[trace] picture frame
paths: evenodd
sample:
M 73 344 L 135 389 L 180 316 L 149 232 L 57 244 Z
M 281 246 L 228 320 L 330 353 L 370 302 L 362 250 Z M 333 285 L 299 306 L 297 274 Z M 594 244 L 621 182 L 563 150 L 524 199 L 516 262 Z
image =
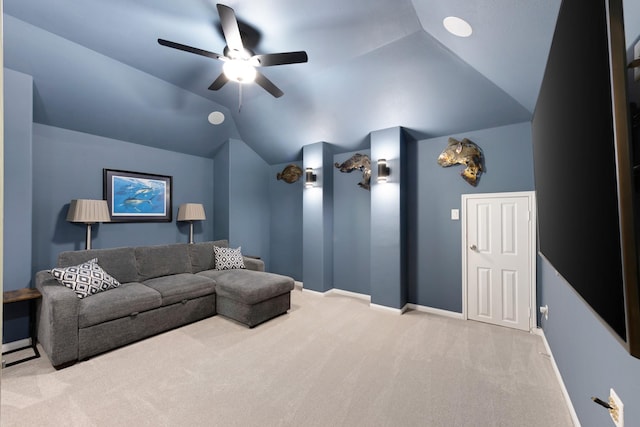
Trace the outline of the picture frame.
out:
M 103 168 L 103 197 L 107 202 L 111 219 L 111 222 L 172 222 L 172 177 L 169 176 Z

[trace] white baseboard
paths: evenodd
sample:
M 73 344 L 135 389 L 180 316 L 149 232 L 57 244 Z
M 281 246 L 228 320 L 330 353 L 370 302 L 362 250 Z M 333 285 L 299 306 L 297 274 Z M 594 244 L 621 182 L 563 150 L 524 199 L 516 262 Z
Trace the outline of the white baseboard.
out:
M 464 320 L 463 314 L 446 310 L 435 308 L 409 303 L 406 308 L 413 310 L 426 313 L 438 315 L 457 319 Z
M 546 350 L 550 358 L 551 364 L 558 381 L 560 385 L 563 396 L 568 407 L 570 412 L 574 427 L 582 427 L 576 413 L 565 385 L 560 372 L 554 358 L 548 342 L 542 328 L 536 328 L 531 332 L 537 335 L 541 336 L 543 342 Z
M 333 294 L 364 300 L 370 302 L 371 300 L 371 296 L 366 294 L 359 293 L 333 288 L 325 293 L 324 295 L 328 295 Z
M 400 315 L 401 315 L 406 311 L 407 307 L 406 305 L 399 309 L 381 305 L 370 303 L 370 308 L 379 311 L 383 311 L 389 313 Z
M 325 292 L 321 292 L 313 290 L 311 290 L 303 287 L 301 288 L 302 292 L 319 296 L 323 296 L 327 293 Z
M 31 338 L 27 338 L 3 344 L 2 345 L 2 353 L 4 353 L 21 348 L 26 347 L 31 345 Z

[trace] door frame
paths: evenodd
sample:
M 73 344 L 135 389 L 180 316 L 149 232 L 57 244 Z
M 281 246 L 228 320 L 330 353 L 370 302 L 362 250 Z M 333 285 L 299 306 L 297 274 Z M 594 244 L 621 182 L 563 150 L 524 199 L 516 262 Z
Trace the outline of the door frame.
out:
M 537 294 L 536 271 L 537 265 L 536 261 L 537 255 L 537 236 L 536 231 L 537 227 L 535 191 L 524 191 L 520 192 L 509 192 L 487 193 L 461 194 L 462 222 L 462 234 L 461 238 L 462 242 L 461 248 L 462 254 L 462 312 L 464 320 L 468 320 L 468 311 L 467 306 L 468 302 L 467 255 L 468 242 L 467 237 L 467 201 L 473 199 L 498 198 L 527 197 L 529 202 L 529 219 L 528 236 L 531 247 L 529 259 L 530 277 L 529 316 L 529 331 L 532 332 L 537 328 L 537 315 L 536 311 L 537 301 Z

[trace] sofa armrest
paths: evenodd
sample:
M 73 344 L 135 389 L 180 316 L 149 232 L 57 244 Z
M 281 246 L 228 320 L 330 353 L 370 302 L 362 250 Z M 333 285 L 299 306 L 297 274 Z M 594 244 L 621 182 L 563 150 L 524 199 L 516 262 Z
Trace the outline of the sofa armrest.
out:
M 250 270 L 259 271 L 265 271 L 265 266 L 264 261 L 258 258 L 251 257 L 247 256 L 243 256 L 244 266 L 245 264 L 246 269 Z
M 37 321 L 38 329 L 37 338 L 54 367 L 64 365 L 77 360 L 78 354 L 78 319 L 80 300 L 72 290 L 59 284 L 48 271 L 38 271 L 35 277 L 35 285 L 42 295 Z

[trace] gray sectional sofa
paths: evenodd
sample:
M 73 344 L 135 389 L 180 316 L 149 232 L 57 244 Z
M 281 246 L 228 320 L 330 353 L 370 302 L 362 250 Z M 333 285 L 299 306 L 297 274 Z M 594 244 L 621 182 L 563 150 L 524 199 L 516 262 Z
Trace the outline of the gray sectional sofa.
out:
M 37 321 L 38 329 L 37 338 L 54 367 L 59 369 L 89 357 L 180 326 L 218 314 L 252 327 L 288 311 L 290 307 L 290 293 L 295 283 L 291 277 L 264 272 L 264 261 L 244 256 L 245 269 L 215 270 L 214 246 L 229 247 L 226 240 L 211 242 L 61 252 L 58 257 L 57 267 L 69 267 L 97 258 L 99 266 L 122 284 L 118 287 L 80 299 L 73 290 L 61 285 L 48 270 L 38 272 L 35 277 L 35 285 L 42 295 Z

